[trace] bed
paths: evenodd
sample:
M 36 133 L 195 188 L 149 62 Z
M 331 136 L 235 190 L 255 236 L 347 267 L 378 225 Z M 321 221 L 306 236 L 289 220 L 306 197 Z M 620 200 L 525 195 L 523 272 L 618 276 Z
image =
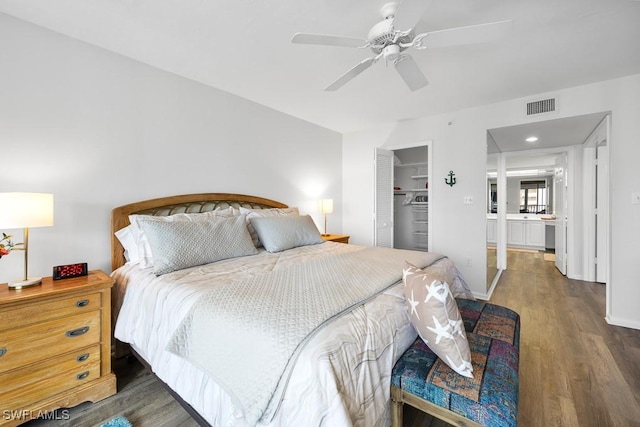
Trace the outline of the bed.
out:
M 224 426 L 273 426 L 296 425 L 387 426 L 390 422 L 390 381 L 393 365 L 418 336 L 407 315 L 402 287 L 402 261 L 425 267 L 443 258 L 439 254 L 325 242 L 308 229 L 309 219 L 284 203 L 255 196 L 220 193 L 204 193 L 154 199 L 121 206 L 112 210 L 111 237 L 112 246 L 114 336 L 118 341 L 129 345 L 133 353 L 165 384 L 201 425 Z M 210 226 L 198 223 L 202 214 L 223 215 L 224 219 L 215 218 L 216 225 L 243 222 L 256 251 L 234 257 L 224 252 L 221 259 L 182 268 L 180 264 L 156 273 L 165 260 L 160 256 L 151 267 L 128 260 L 121 233 L 137 219 L 154 243 L 155 254 L 171 257 L 191 249 L 177 250 L 153 233 L 158 229 L 201 230 L 187 242 L 197 248 L 199 236 Z M 191 224 L 167 225 L 171 218 L 192 215 Z M 234 237 L 220 252 L 247 238 L 242 230 L 242 237 Z M 301 295 L 313 302 L 300 303 Z M 203 252 L 213 245 L 203 242 Z M 277 315 L 267 310 L 273 305 Z M 227 237 L 216 237 L 218 243 Z

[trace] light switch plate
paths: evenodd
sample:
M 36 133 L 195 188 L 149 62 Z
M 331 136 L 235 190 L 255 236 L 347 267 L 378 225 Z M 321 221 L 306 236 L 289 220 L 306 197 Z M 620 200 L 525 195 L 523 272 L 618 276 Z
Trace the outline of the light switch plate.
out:
M 635 192 L 633 193 L 632 194 L 632 204 L 640 204 L 640 192 Z
M 473 197 L 471 196 L 465 196 L 464 199 L 464 204 L 473 204 Z

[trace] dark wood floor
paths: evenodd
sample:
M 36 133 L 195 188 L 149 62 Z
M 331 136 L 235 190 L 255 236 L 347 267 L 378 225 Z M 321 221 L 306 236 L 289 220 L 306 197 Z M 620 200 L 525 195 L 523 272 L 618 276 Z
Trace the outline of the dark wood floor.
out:
M 490 302 L 513 308 L 521 315 L 519 427 L 565 426 L 640 426 L 640 331 L 608 325 L 605 321 L 605 286 L 601 284 L 568 280 L 555 269 L 553 262 L 545 261 L 541 253 L 508 251 L 508 270 L 503 273 Z M 137 363 L 129 364 L 121 360 L 115 363 L 119 394 L 96 404 L 86 403 L 70 410 L 70 420 L 29 422 L 26 426 L 95 426 L 117 415 L 124 415 L 130 419 L 135 427 L 160 426 L 196 426 L 196 424 L 163 387 Z M 448 425 L 405 407 L 405 425 L 412 427 L 438 427 Z

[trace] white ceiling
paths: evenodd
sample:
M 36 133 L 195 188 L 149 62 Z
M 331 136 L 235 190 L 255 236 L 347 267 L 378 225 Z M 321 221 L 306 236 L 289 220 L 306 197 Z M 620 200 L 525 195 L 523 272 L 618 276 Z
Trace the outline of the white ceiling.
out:
M 384 122 L 392 122 L 431 115 L 633 74 L 640 73 L 640 1 L 629 0 L 434 0 L 415 30 L 419 32 L 512 19 L 514 28 L 509 36 L 496 42 L 413 52 L 413 56 L 430 81 L 429 87 L 411 93 L 392 67 L 388 67 L 381 61 L 336 92 L 326 92 L 322 89 L 357 63 L 370 56 L 366 50 L 291 44 L 290 40 L 295 31 L 365 38 L 370 28 L 381 19 L 378 10 L 386 0 L 283 0 L 273 1 L 237 0 L 0 0 L 0 11 L 157 67 L 226 91 L 339 132 L 357 130 Z
M 526 124 L 491 129 L 487 130 L 487 151 L 489 155 L 487 159 L 487 170 L 493 178 L 497 169 L 497 157 L 490 154 L 503 153 L 511 153 L 506 158 L 507 176 L 552 176 L 558 154 L 569 146 L 583 144 L 608 113 L 604 112 Z M 526 142 L 526 138 L 534 136 L 539 139 L 534 142 Z
M 501 152 L 507 152 L 527 150 L 547 149 L 582 144 L 604 118 L 607 112 L 603 112 L 533 123 L 492 129 L 488 130 L 488 141 L 487 152 L 491 154 Z M 525 140 L 529 137 L 538 137 L 537 141 L 529 143 Z

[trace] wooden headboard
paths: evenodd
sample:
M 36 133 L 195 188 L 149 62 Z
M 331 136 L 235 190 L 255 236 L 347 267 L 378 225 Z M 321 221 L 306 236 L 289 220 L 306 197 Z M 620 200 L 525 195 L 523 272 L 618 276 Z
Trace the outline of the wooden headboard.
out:
M 159 216 L 166 216 L 179 213 L 193 213 L 206 212 L 218 209 L 224 209 L 230 206 L 237 208 L 242 207 L 253 209 L 272 208 L 287 208 L 287 205 L 276 201 L 255 196 L 223 193 L 203 193 L 199 194 L 192 194 L 172 196 L 141 201 L 114 208 L 111 214 L 111 249 L 112 271 L 123 265 L 126 261 L 124 257 L 124 249 L 114 233 L 130 224 L 128 216 L 132 214 L 139 214 Z

